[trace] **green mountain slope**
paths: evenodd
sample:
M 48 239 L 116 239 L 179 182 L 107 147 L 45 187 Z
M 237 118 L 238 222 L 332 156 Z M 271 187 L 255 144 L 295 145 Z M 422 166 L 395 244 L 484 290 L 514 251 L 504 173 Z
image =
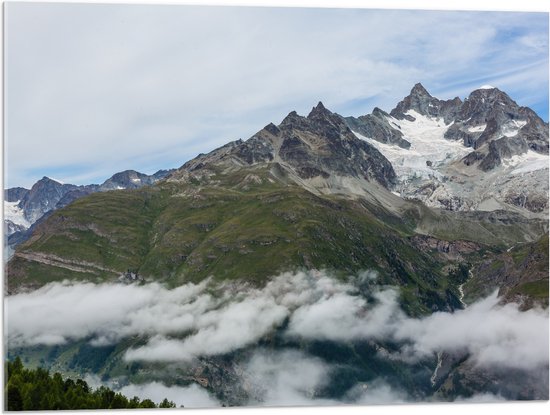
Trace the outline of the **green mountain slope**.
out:
M 536 304 L 547 308 L 549 293 L 549 250 L 548 245 L 549 237 L 546 233 L 538 241 L 519 244 L 499 253 L 482 258 L 471 271 L 473 276 L 465 286 L 465 292 L 467 296 L 473 298 L 484 295 L 495 289 L 499 288 L 499 294 L 505 302 L 515 302 L 521 304 L 525 310 Z
M 146 280 L 162 281 L 173 287 L 189 281 L 197 282 L 211 275 L 218 280 L 242 279 L 254 284 L 263 284 L 267 278 L 283 271 L 307 268 L 336 270 L 343 274 L 365 269 L 375 269 L 381 273 L 383 282 L 420 288 L 424 292 L 445 290 L 446 282 L 440 270 L 441 264 L 416 249 L 406 238 L 412 234 L 414 224 L 403 222 L 386 211 L 385 222 L 374 208 L 364 201 L 328 196 L 317 196 L 296 185 L 288 185 L 271 179 L 268 169 L 254 171 L 254 182 L 243 187 L 243 181 L 253 173 L 244 171 L 234 174 L 213 176 L 205 183 L 192 181 L 184 184 L 166 182 L 160 185 L 137 190 L 94 194 L 54 213 L 18 251 L 8 267 L 8 289 L 14 292 L 20 289 L 40 286 L 48 282 L 66 279 L 99 281 L 114 280 L 129 270 Z
M 457 286 L 449 286 L 444 260 L 418 248 L 412 239 L 417 229 L 429 223 L 433 235 L 441 234 L 444 239 L 477 239 L 486 244 L 488 239 L 485 232 L 467 234 L 464 230 L 481 221 L 466 215 L 436 213 L 416 204 L 407 204 L 401 216 L 363 198 L 352 198 L 339 195 L 316 195 L 302 187 L 274 177 L 272 164 L 258 168 L 242 168 L 237 171 L 195 175 L 184 181 L 168 181 L 142 189 L 93 194 L 57 211 L 37 229 L 32 238 L 20 246 L 8 266 L 7 292 L 39 287 L 49 282 L 62 280 L 111 281 L 128 272 L 136 273 L 140 279 L 161 281 L 173 287 L 189 281 L 197 282 L 211 276 L 216 280 L 244 280 L 254 284 L 262 284 L 270 277 L 285 271 L 301 269 L 328 269 L 343 274 L 369 269 L 379 271 L 382 283 L 402 286 L 403 292 L 420 293 L 409 298 L 413 309 L 439 309 L 456 306 Z M 495 241 L 523 238 L 530 232 L 534 233 L 543 226 L 534 222 L 529 226 L 486 220 Z

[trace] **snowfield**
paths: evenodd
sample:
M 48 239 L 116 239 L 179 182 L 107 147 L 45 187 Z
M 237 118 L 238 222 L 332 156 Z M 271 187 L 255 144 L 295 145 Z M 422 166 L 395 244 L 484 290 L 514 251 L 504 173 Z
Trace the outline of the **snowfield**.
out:
M 403 198 L 420 200 L 430 207 L 462 211 L 467 210 L 482 210 L 489 211 L 506 208 L 515 210 L 525 206 L 514 202 L 515 206 L 509 204 L 514 200 L 535 200 L 539 201 L 548 199 L 548 186 L 541 186 L 543 176 L 547 176 L 550 160 L 548 155 L 543 155 L 530 150 L 526 153 L 504 160 L 502 165 L 487 173 L 480 174 L 476 167 L 465 166 L 460 160 L 474 150 L 464 146 L 462 142 L 445 139 L 444 135 L 451 124 L 445 124 L 444 119 L 431 118 L 410 110 L 406 114 L 414 117 L 416 121 L 399 120 L 389 116 L 388 122 L 403 133 L 405 139 L 411 143 L 411 147 L 407 150 L 396 145 L 381 143 L 371 138 L 355 133 L 357 137 L 366 141 L 380 151 L 391 163 L 398 177 L 398 184 L 393 192 Z M 527 122 L 514 120 L 508 123 L 501 131 L 502 135 L 513 138 Z M 469 128 L 469 132 L 482 132 L 487 125 L 482 125 Z
M 378 149 L 392 164 L 400 180 L 424 178 L 443 178 L 437 168 L 463 157 L 472 151 L 472 149 L 464 147 L 461 142 L 444 139 L 444 134 L 452 124 L 446 125 L 443 119 L 434 119 L 420 114 L 413 110 L 409 110 L 406 114 L 414 117 L 416 121 L 400 120 L 388 116 L 388 121 L 402 132 L 405 140 L 411 142 L 411 146 L 408 150 L 395 145 L 382 143 L 357 133 L 354 133 L 357 137 L 366 141 Z
M 501 131 L 502 135 L 506 136 L 507 137 L 512 137 L 516 136 L 521 128 L 527 124 L 527 121 L 521 121 L 513 120 L 508 123 L 504 125 Z
M 22 227 L 29 228 L 32 224 L 24 217 L 24 213 L 22 209 L 18 207 L 19 201 L 14 202 L 10 202 L 4 201 L 4 219 L 12 222 L 17 225 L 24 226 Z
M 509 174 L 514 175 L 522 174 L 544 169 L 548 169 L 550 160 L 549 156 L 537 153 L 531 150 L 528 151 L 528 152 L 521 155 L 514 156 L 509 159 L 505 160 L 503 164 L 506 167 L 515 167 Z

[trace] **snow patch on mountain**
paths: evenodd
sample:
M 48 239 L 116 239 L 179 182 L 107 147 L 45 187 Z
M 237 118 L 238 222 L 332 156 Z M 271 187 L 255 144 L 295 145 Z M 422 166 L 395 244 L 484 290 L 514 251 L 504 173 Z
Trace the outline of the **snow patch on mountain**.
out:
M 543 213 L 547 211 L 548 189 L 544 177 L 548 175 L 549 156 L 532 151 L 503 160 L 502 164 L 490 172 L 482 173 L 474 166 L 467 166 L 462 163 L 461 159 L 474 150 L 464 146 L 462 140 L 450 140 L 444 138 L 445 133 L 453 123 L 445 124 L 444 119 L 425 116 L 413 110 L 409 110 L 406 114 L 413 118 L 413 122 L 407 119 L 399 120 L 389 116 L 388 120 L 390 124 L 403 133 L 403 138 L 411 143 L 411 147 L 407 149 L 394 145 L 380 142 L 355 132 L 356 136 L 377 148 L 391 163 L 398 177 L 398 185 L 393 189 L 395 194 L 407 199 L 419 200 L 431 207 L 459 211 L 475 210 L 492 211 L 500 209 L 515 210 L 529 215 L 533 212 Z M 525 125 L 525 121 L 512 120 L 503 127 L 501 134 L 512 138 Z M 469 132 L 480 132 L 485 131 L 486 125 L 470 127 Z M 531 212 L 524 212 L 525 208 Z
M 451 124 L 447 124 L 440 118 L 433 118 L 422 115 L 411 109 L 405 114 L 413 117 L 416 121 L 410 121 L 406 119 L 399 120 L 389 116 L 388 121 L 399 129 L 403 133 L 404 139 L 412 143 L 408 150 L 395 145 L 382 143 L 360 134 L 354 133 L 359 138 L 365 140 L 379 150 L 392 164 L 400 181 L 404 181 L 422 178 L 434 178 L 443 179 L 437 168 L 463 157 L 473 150 L 463 146 L 460 142 L 445 139 L 444 135 Z
M 511 157 L 510 159 L 504 160 L 503 165 L 506 167 L 515 167 L 509 174 L 514 175 L 522 174 L 535 171 L 549 168 L 550 158 L 548 155 L 540 154 L 530 150 L 528 152 L 520 155 L 516 155 Z
M 501 134 L 507 137 L 512 137 L 516 136 L 521 128 L 527 124 L 527 121 L 523 120 L 517 121 L 519 120 L 511 120 L 510 122 L 502 126 Z
M 51 177 L 46 177 L 49 179 L 62 185 L 66 184 L 65 183 L 65 182 L 62 181 Z
M 21 201 L 10 202 L 4 201 L 4 219 L 12 222 L 13 224 L 22 226 L 26 229 L 30 227 L 31 223 L 24 217 L 24 212 L 18 205 Z
M 483 90 L 492 89 L 497 89 L 493 86 L 489 85 L 483 85 L 477 89 Z
M 471 132 L 483 132 L 486 128 L 486 124 L 485 124 L 477 126 L 468 128 L 468 131 Z

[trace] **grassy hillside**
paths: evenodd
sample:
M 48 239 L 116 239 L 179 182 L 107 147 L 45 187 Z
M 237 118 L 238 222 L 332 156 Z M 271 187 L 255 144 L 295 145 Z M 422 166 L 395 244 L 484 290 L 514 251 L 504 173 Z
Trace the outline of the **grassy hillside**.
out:
M 117 280 L 123 273 L 134 272 L 144 281 L 161 281 L 172 287 L 189 281 L 197 282 L 211 276 L 216 280 L 244 280 L 260 286 L 269 278 L 281 272 L 302 269 L 327 269 L 343 275 L 367 269 L 379 271 L 381 283 L 401 286 L 406 308 L 413 313 L 457 306 L 457 286 L 448 282 L 444 259 L 418 248 L 410 239 L 416 232 L 429 227 L 431 233 L 446 239 L 459 238 L 487 240 L 486 233 L 491 233 L 493 242 L 523 237 L 520 224 L 516 226 L 496 220 L 486 220 L 488 232 L 472 231 L 478 218 L 437 213 L 413 203 L 403 215 L 393 213 L 363 200 L 331 195 L 323 196 L 316 195 L 297 185 L 274 179 L 267 166 L 222 173 L 211 169 L 208 174 L 192 175 L 181 181 L 167 182 L 137 190 L 116 191 L 93 194 L 53 213 L 36 231 L 32 238 L 20 246 L 8 266 L 7 288 L 9 293 L 67 279 L 99 282 Z M 538 231 L 525 227 L 524 233 Z
M 548 233 L 535 242 L 524 243 L 516 245 L 500 253 L 488 255 L 480 260 L 473 269 L 473 277 L 465 286 L 467 296 L 471 298 L 487 294 L 495 289 L 499 288 L 499 296 L 503 297 L 504 301 L 519 302 L 525 309 L 537 304 L 548 308 L 549 288 L 549 238 Z

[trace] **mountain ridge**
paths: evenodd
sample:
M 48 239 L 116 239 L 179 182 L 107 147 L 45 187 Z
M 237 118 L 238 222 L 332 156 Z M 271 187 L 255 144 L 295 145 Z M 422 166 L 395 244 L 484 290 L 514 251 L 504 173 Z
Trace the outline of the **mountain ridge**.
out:
M 19 241 L 25 238 L 24 233 L 35 223 L 49 212 L 63 207 L 80 198 L 95 192 L 136 188 L 151 184 L 168 176 L 174 170 L 160 170 L 150 176 L 133 170 L 126 170 L 115 174 L 99 185 L 95 184 L 83 185 L 66 184 L 46 176 L 39 180 L 29 189 L 19 187 L 4 189 L 4 201 L 9 203 L 10 215 L 4 218 L 4 224 L 8 238 L 14 234 L 19 233 L 12 239 Z M 10 246 L 15 242 L 9 241 Z

